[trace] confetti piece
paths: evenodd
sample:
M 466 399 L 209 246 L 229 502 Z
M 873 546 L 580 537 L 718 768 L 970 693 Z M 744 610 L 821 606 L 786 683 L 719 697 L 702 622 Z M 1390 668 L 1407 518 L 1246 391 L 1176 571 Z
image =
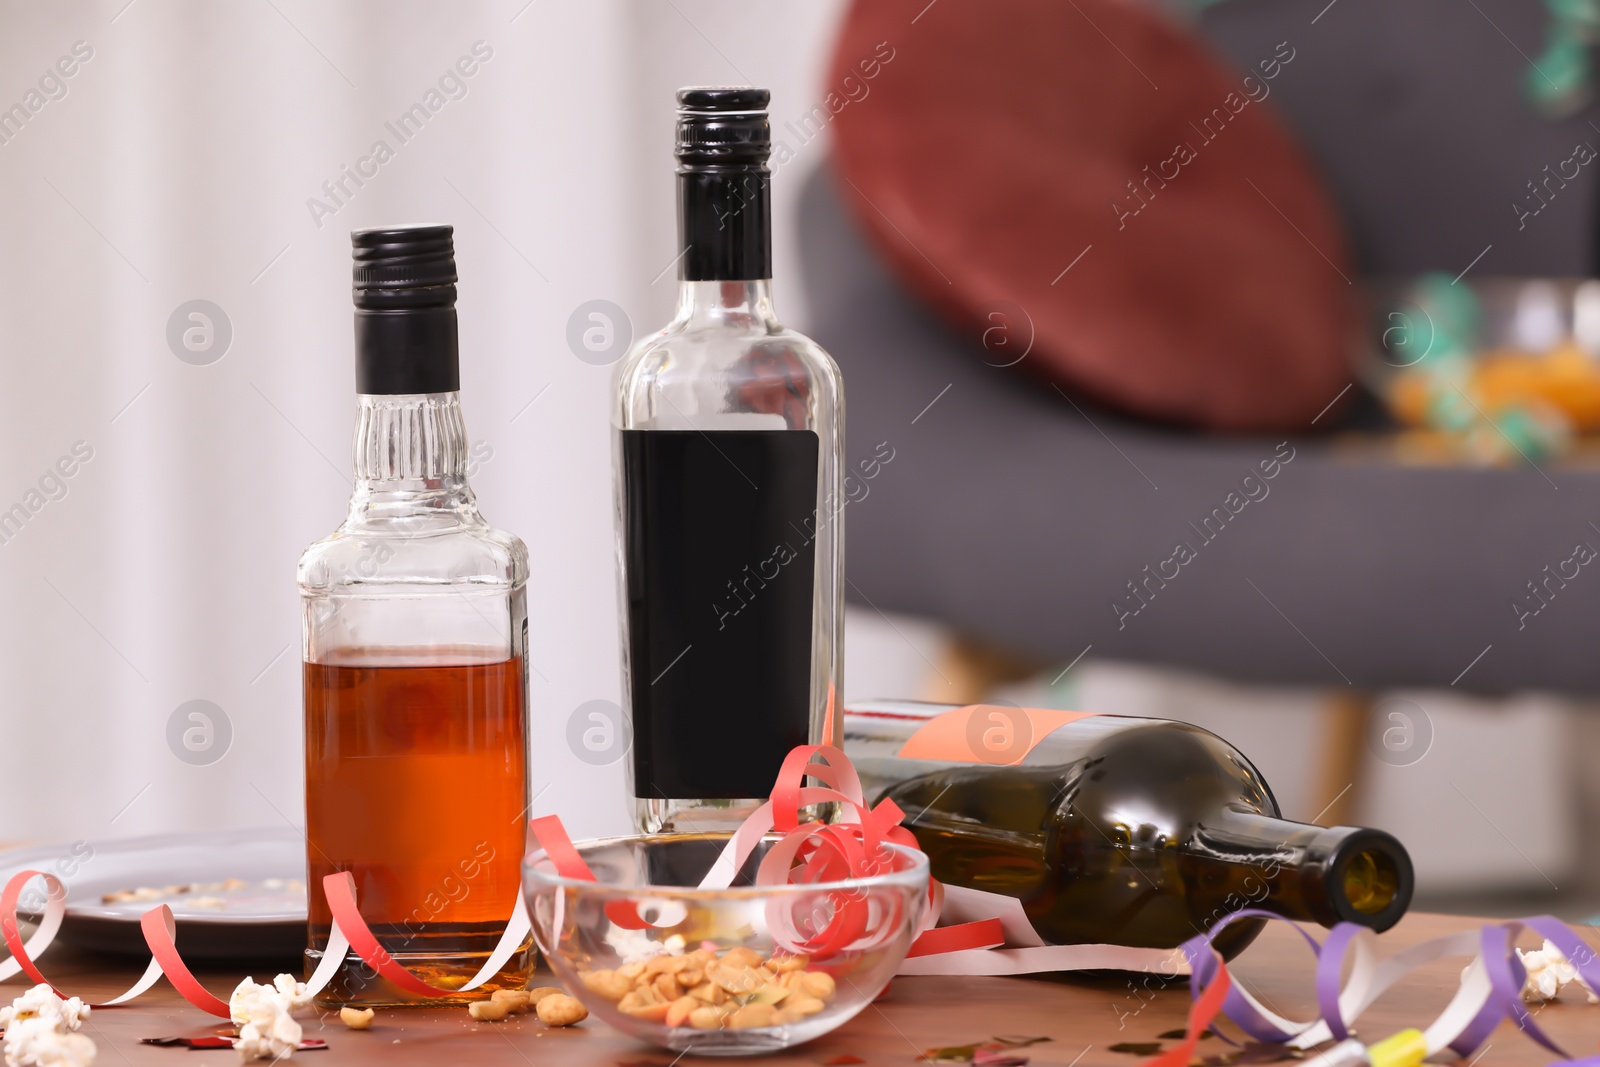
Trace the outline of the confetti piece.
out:
M 141 1039 L 140 1044 L 168 1047 L 181 1047 L 193 1049 L 231 1049 L 234 1041 L 230 1037 L 214 1036 L 191 1037 L 173 1036 Z
M 930 1049 L 918 1056 L 918 1061 L 940 1063 L 972 1063 L 980 1067 L 1024 1067 L 1029 1061 L 1029 1057 L 1018 1054 L 1013 1050 L 1053 1040 L 1046 1036 L 1002 1035 L 991 1038 L 988 1042 L 978 1042 L 968 1045 L 952 1046 Z
M 221 1035 L 210 1034 L 197 1036 L 171 1036 L 141 1039 L 140 1044 L 165 1047 L 178 1047 L 196 1050 L 233 1049 L 234 1038 Z M 315 1051 L 328 1049 L 326 1041 L 319 1039 L 306 1039 L 299 1044 L 298 1051 Z
M 1236 1067 L 1274 1063 L 1290 1060 L 1304 1059 L 1305 1055 L 1303 1051 L 1266 1043 L 1250 1042 L 1243 1047 L 1192 1060 L 1191 1067 Z
M 1029 1057 L 1002 1047 L 984 1046 L 976 1049 L 972 1062 L 975 1067 L 1026 1067 L 1030 1062 Z

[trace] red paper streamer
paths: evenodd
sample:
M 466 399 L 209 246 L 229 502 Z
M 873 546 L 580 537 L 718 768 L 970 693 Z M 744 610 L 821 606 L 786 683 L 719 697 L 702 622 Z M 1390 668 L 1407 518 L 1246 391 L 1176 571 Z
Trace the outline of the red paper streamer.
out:
M 361 916 L 357 904 L 354 878 L 350 872 L 335 872 L 324 877 L 323 886 L 333 919 L 344 933 L 351 947 L 364 962 L 397 987 L 421 996 L 434 997 L 445 995 L 457 991 L 433 986 L 416 977 L 396 962 L 378 941 Z
M 1232 980 L 1225 965 L 1219 960 L 1216 975 L 1200 996 L 1191 1004 L 1185 1037 L 1178 1044 L 1146 1061 L 1141 1067 L 1188 1067 L 1194 1057 L 1201 1036 L 1212 1024 L 1221 1010 Z
M 25 870 L 18 873 L 9 880 L 0 895 L 0 934 L 12 957 L 26 974 L 39 984 L 50 984 L 38 969 L 28 952 L 21 937 L 17 909 L 22 889 L 35 877 L 44 877 L 53 902 L 66 899 L 64 885 L 54 875 L 32 870 Z M 51 989 L 59 998 L 63 995 L 52 985 Z
M 223 1018 L 230 1018 L 229 1006 L 204 988 L 181 959 L 175 944 L 175 920 L 169 906 L 162 904 L 145 913 L 141 918 L 141 927 L 147 944 L 166 977 L 187 1001 L 204 1011 Z

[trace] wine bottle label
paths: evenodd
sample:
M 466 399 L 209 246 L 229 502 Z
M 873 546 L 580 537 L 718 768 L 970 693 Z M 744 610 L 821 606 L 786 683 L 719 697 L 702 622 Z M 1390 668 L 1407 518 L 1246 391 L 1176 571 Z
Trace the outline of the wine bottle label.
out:
M 826 517 L 817 516 L 819 437 L 808 430 L 622 430 L 622 446 L 629 673 L 632 706 L 634 779 L 637 796 L 648 798 L 749 798 L 766 796 L 789 749 L 810 741 L 815 538 Z
M 902 758 L 932 761 L 1008 765 L 1019 765 L 1036 746 L 1056 729 L 1095 713 L 981 704 L 960 707 L 934 717 L 907 739 L 898 754 Z

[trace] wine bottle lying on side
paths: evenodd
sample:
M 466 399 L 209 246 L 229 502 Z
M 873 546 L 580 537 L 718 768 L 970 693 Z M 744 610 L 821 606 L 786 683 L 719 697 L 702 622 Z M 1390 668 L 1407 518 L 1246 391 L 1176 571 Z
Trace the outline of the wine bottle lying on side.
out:
M 1163 948 L 1177 946 L 1232 913 L 1250 907 L 1327 926 L 1346 920 L 1383 931 L 1395 924 L 1410 905 L 1414 880 L 1409 854 L 1393 836 L 1374 829 L 1314 826 L 1283 819 L 1270 789 L 1250 761 L 1229 743 L 1199 727 L 1167 720 L 990 705 L 959 707 L 901 701 L 853 702 L 844 715 L 845 748 L 871 801 L 889 797 L 905 812 L 905 822 L 930 858 L 933 876 L 944 883 L 1018 898 L 1040 937 L 1053 944 L 1100 943 Z M 1217 937 L 1216 947 L 1230 959 L 1254 939 L 1262 921 L 1234 922 Z

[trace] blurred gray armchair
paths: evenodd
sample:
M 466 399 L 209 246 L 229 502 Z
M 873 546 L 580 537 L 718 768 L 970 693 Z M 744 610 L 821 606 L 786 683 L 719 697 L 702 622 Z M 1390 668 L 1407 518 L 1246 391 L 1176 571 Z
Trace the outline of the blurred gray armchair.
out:
M 848 513 L 848 590 L 857 603 L 945 622 L 996 664 L 1065 664 L 1091 646 L 1095 656 L 1182 666 L 1237 680 L 1318 685 L 1343 694 L 1330 747 L 1330 783 L 1351 775 L 1367 720 L 1363 693 L 1399 686 L 1460 687 L 1490 694 L 1528 687 L 1586 695 L 1600 690 L 1600 571 L 1571 573 L 1575 544 L 1600 545 L 1600 468 L 1586 461 L 1489 469 L 1400 465 L 1379 433 L 1257 439 L 1207 436 L 1146 425 L 1092 407 L 948 330 L 898 284 L 851 222 L 825 166 L 811 176 L 799 213 L 810 332 L 838 358 L 847 384 L 850 459 L 888 441 L 896 456 Z M 1292 36 L 1300 58 L 1272 97 L 1327 176 L 1368 276 L 1448 269 L 1550 275 L 1590 273 L 1595 185 L 1589 173 L 1570 183 L 1563 209 L 1520 230 L 1509 205 L 1546 163 L 1566 157 L 1574 140 L 1600 141 L 1593 109 L 1559 121 L 1537 116 L 1520 92 L 1529 64 L 1506 34 L 1536 55 L 1545 23 L 1541 4 L 1483 0 L 1480 11 L 1437 0 L 1402 5 L 1346 0 L 1324 13 L 1274 0 L 1234 0 L 1209 10 L 1201 28 L 1220 52 L 1246 59 Z

